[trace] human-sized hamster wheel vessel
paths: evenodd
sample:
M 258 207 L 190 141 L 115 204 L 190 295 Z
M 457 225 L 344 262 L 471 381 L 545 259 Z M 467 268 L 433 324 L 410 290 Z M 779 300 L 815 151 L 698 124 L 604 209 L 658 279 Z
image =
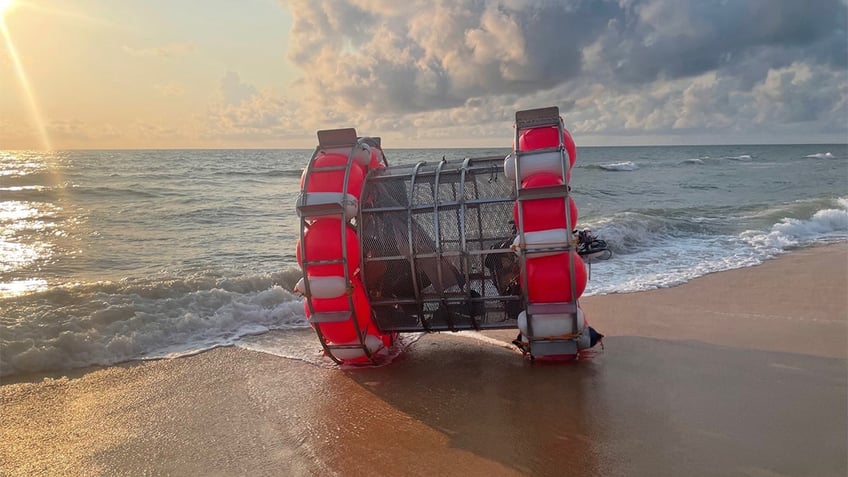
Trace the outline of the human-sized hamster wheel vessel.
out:
M 575 358 L 603 338 L 588 323 L 578 301 L 589 279 L 584 259 L 610 257 L 606 244 L 586 231 L 576 232 L 578 210 L 570 194 L 570 171 L 576 160 L 576 148 L 555 107 L 516 112 L 514 147 L 510 155 L 446 160 L 389 166 L 378 137 L 358 137 L 354 128 L 318 131 L 319 143 L 303 173 L 296 209 L 300 220 L 300 238 L 297 245 L 297 260 L 304 273 L 295 290 L 303 295 L 306 315 L 328 356 L 338 363 L 378 363 L 401 333 L 519 328 L 520 333 L 514 344 L 530 358 Z

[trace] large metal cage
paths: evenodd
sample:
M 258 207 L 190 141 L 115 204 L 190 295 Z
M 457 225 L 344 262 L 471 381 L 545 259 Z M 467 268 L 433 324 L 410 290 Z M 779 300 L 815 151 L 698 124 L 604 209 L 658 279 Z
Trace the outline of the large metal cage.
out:
M 358 220 L 360 233 L 362 273 L 377 325 L 383 332 L 452 331 L 475 329 L 515 328 L 517 314 L 523 308 L 520 290 L 513 293 L 507 285 L 509 278 L 501 264 L 515 262 L 515 254 L 510 246 L 516 233 L 513 217 L 516 184 L 504 177 L 504 156 L 494 156 L 429 162 L 373 170 L 366 176 Z

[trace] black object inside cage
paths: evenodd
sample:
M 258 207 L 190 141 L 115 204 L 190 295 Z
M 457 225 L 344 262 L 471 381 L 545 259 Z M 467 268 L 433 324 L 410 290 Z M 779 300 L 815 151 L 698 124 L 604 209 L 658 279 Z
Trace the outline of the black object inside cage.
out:
M 509 285 L 518 281 L 517 255 L 509 248 L 516 233 L 513 218 L 515 183 L 504 177 L 503 155 L 396 166 L 371 171 L 365 181 L 360 206 L 361 270 L 378 327 L 384 332 L 447 331 L 478 329 L 515 328 L 517 315 L 524 307 L 519 287 Z

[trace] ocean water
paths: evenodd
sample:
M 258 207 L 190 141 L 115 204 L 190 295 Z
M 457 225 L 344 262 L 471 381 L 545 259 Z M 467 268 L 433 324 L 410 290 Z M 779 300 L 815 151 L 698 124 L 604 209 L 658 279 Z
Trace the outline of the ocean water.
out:
M 310 150 L 118 151 L 0 152 L 0 376 L 110 364 L 129 360 L 177 356 L 225 345 L 236 345 L 321 364 L 319 342 L 306 324 L 301 300 L 290 292 L 300 275 L 295 258 L 298 222 L 294 210 L 301 171 L 311 154 Z M 707 273 L 756 265 L 793 249 L 814 244 L 848 240 L 848 145 L 816 145 L 580 148 L 572 177 L 573 194 L 580 211 L 579 228 L 589 228 L 608 242 L 615 254 L 611 260 L 594 264 L 586 295 L 630 292 L 677 285 Z M 389 164 L 503 154 L 507 149 L 388 150 Z

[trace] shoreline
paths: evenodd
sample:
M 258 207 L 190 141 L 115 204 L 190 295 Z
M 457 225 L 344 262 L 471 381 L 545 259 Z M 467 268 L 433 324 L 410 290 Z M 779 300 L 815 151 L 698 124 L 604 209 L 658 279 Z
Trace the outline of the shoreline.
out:
M 602 312 L 619 314 L 622 308 L 619 301 L 627 301 L 630 299 L 617 297 L 631 297 L 644 295 L 649 298 L 636 300 L 643 306 L 654 299 L 655 294 L 665 294 L 667 290 L 674 290 L 705 279 L 715 280 L 709 277 L 731 273 L 740 273 L 761 267 L 797 254 L 805 254 L 811 251 L 844 248 L 845 268 L 848 269 L 848 240 L 831 243 L 820 243 L 793 249 L 755 265 L 712 272 L 694 278 L 684 283 L 668 287 L 636 291 L 618 292 L 587 296 L 580 298 L 581 308 L 594 314 L 598 301 L 612 300 L 616 302 L 615 308 L 603 307 Z M 175 358 L 141 358 L 109 364 L 87 366 L 78 368 L 40 371 L 0 376 L 0 385 L 24 383 L 35 383 L 45 379 L 77 378 L 89 373 L 111 367 L 126 367 L 163 360 L 188 358 L 220 348 L 239 347 L 238 345 L 220 345 L 212 348 L 194 351 Z M 632 326 L 627 326 L 621 318 L 610 318 L 607 324 L 612 324 L 616 331 L 644 336 L 672 338 L 667 334 L 647 331 L 643 328 L 637 332 Z M 492 330 L 481 332 L 510 344 L 518 328 L 506 330 Z M 848 337 L 844 346 L 828 346 L 829 356 L 848 359 Z M 449 332 L 436 332 L 429 335 L 452 334 Z M 848 297 L 844 304 L 848 310 Z M 824 317 L 824 321 L 831 321 Z M 603 334 L 609 334 L 608 330 Z
M 236 347 L 224 347 L 181 358 L 126 363 L 57 373 L 68 376 L 52 380 L 42 374 L 0 384 L 0 475 L 110 475 L 117 474 L 234 475 L 637 475 L 845 475 L 848 464 L 846 436 L 848 397 L 848 242 L 798 249 L 757 266 L 712 273 L 673 288 L 581 298 L 589 322 L 606 336 L 604 350 L 576 364 L 531 364 L 506 345 L 516 334 L 511 330 L 485 332 L 485 340 L 452 333 L 425 335 L 388 366 L 368 369 L 332 369 Z
M 677 286 L 631 293 L 589 296 L 581 299 L 581 304 L 592 323 L 601 320 L 608 333 L 671 339 L 692 339 L 720 345 L 848 359 L 848 241 L 796 249 L 754 266 L 709 273 Z M 815 343 L 815 348 L 803 346 Z M 760 335 L 760 330 L 769 332 Z

